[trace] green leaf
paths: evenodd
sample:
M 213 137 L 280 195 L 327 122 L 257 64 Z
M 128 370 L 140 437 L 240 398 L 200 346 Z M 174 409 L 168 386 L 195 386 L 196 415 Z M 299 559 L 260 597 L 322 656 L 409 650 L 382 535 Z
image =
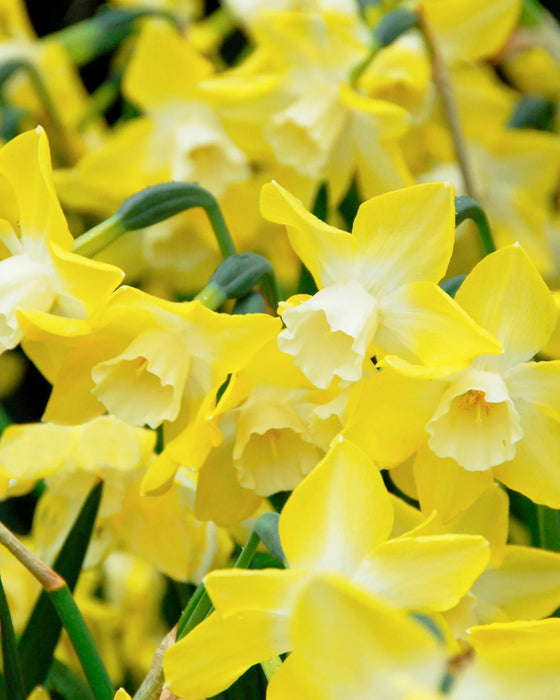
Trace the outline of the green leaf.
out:
M 18 648 L 24 676 L 25 690 L 29 694 L 35 686 L 44 683 L 51 664 L 62 626 L 59 618 L 47 593 L 43 591 L 40 595 L 20 640 Z M 87 498 L 71 530 L 66 539 L 53 567 L 65 580 L 70 591 L 74 590 L 84 560 L 96 519 L 102 494 L 102 481 L 94 486 Z
M 3 669 L 4 673 L 3 682 L 5 697 L 11 700 L 25 700 L 26 696 L 22 675 L 13 625 L 5 592 L 0 577 L 0 612 L 1 638 Z
M 55 658 L 52 662 L 49 672 L 46 679 L 45 686 L 50 693 L 55 693 L 62 696 L 67 700 L 71 700 L 77 698 L 81 700 L 95 700 L 94 696 L 88 685 L 70 669 L 64 664 Z

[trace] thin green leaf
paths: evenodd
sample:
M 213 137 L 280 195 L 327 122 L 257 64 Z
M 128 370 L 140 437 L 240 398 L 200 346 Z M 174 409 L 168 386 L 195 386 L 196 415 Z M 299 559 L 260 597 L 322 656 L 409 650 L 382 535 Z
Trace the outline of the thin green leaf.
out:
M 25 690 L 29 694 L 36 685 L 43 684 L 51 664 L 62 626 L 59 618 L 47 594 L 43 591 L 39 597 L 20 640 L 18 648 L 24 676 Z M 81 570 L 96 518 L 102 493 L 102 483 L 98 483 L 90 492 L 52 568 L 66 580 L 70 592 L 74 590 L 79 574 Z
M 26 696 L 22 675 L 13 625 L 5 592 L 0 577 L 0 615 L 2 655 L 4 675 L 3 679 L 4 683 L 5 695 L 10 700 L 25 700 Z

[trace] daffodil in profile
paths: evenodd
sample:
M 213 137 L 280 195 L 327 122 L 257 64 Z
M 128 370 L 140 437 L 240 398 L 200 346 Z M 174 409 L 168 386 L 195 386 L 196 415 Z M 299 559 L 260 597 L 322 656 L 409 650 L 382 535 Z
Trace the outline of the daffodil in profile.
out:
M 0 150 L 0 278 L 2 282 L 0 290 L 0 352 L 16 347 L 24 337 L 17 315 L 19 310 L 32 310 L 38 313 L 84 319 L 107 303 L 111 293 L 121 281 L 124 273 L 116 267 L 92 261 L 72 253 L 73 240 L 54 190 L 47 138 L 42 128 L 19 135 Z
M 398 356 L 405 364 L 439 368 L 445 373 L 466 366 L 477 354 L 501 352 L 500 344 L 482 329 L 437 286 L 448 265 L 454 238 L 454 192 L 444 183 L 411 187 L 375 197 L 360 206 L 351 235 L 324 223 L 309 213 L 298 200 L 274 182 L 262 188 L 261 209 L 265 218 L 286 225 L 292 248 L 311 272 L 319 290 L 314 296 L 294 296 L 279 308 L 286 328 L 279 336 L 279 349 L 294 356 L 294 362 L 318 388 L 328 388 L 334 376 L 353 383 L 362 377 L 365 363 L 375 356 L 378 362 L 386 356 Z

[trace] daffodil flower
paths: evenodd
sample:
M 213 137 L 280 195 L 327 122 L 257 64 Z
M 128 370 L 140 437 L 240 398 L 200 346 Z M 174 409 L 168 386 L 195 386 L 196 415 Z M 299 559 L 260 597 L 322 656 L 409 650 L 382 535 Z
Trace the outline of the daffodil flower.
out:
M 294 365 L 290 356 L 280 352 L 275 337 L 262 350 L 247 367 L 232 377 L 220 400 L 207 419 L 216 423 L 224 440 L 210 452 L 200 465 L 191 465 L 199 468 L 196 510 L 198 517 L 205 520 L 210 519 L 222 525 L 232 525 L 252 514 L 263 496 L 294 489 L 323 457 L 332 439 L 341 430 L 347 392 L 337 386 L 330 392 L 318 391 Z
M 555 452 L 560 436 L 560 407 L 556 388 L 560 377 L 558 361 L 530 362 L 531 358 L 545 345 L 555 326 L 556 310 L 552 295 L 521 246 L 513 245 L 493 253 L 477 265 L 457 292 L 456 301 L 482 326 L 499 339 L 505 349 L 502 355 L 483 354 L 474 359 L 470 367 L 438 381 L 398 376 L 390 371 L 366 381 L 351 398 L 352 414 L 343 433 L 387 466 L 395 466 L 418 451 L 413 465 L 420 501 L 425 512 L 438 511 L 445 521 L 451 519 L 471 504 L 496 478 L 510 488 L 522 492 L 535 502 L 560 507 L 560 485 L 557 474 Z M 387 426 L 397 411 L 401 421 Z M 360 415 L 363 410 L 368 416 L 367 430 Z M 402 393 L 392 395 L 394 389 Z
M 26 132 L 3 147 L 0 153 L 0 276 L 2 283 L 0 294 L 0 352 L 16 347 L 24 336 L 16 312 L 23 310 L 32 310 L 41 314 L 83 319 L 103 307 L 124 275 L 119 268 L 86 259 L 71 252 L 74 240 L 69 231 L 53 187 L 48 144 L 44 131 L 39 127 L 34 131 Z
M 30 336 L 26 346 L 35 363 L 53 383 L 53 390 L 45 415 L 46 420 L 71 425 L 91 419 L 107 410 L 131 425 L 156 427 L 164 421 L 172 422 L 181 417 L 181 426 L 190 421 L 206 396 L 215 394 L 230 372 L 238 370 L 278 329 L 278 320 L 264 314 L 238 316 L 215 313 L 197 301 L 181 303 L 168 302 L 132 288 L 122 287 L 115 294 L 104 312 L 95 323 L 44 319 L 35 313 L 21 314 Z
M 400 357 L 409 364 L 443 368 L 443 373 L 451 367 L 465 366 L 480 352 L 500 352 L 500 345 L 466 315 L 436 284 L 444 274 L 451 255 L 454 237 L 454 208 L 453 189 L 445 184 L 417 186 L 378 196 L 361 205 L 354 223 L 352 235 L 324 223 L 305 210 L 302 204 L 275 182 L 263 187 L 261 205 L 264 218 L 286 225 L 293 249 L 313 275 L 319 290 L 314 296 L 296 296 L 281 305 L 280 310 L 286 329 L 279 336 L 279 349 L 294 356 L 294 362 L 315 385 L 323 389 L 329 386 L 334 375 L 345 381 L 355 382 L 363 376 L 364 362 L 375 356 L 379 360 L 387 355 Z
M 197 582 L 212 568 L 222 566 L 231 552 L 232 542 L 227 533 L 211 522 L 201 522 L 194 516 L 195 484 L 185 471 L 178 474 L 170 489 L 160 496 L 140 496 L 141 480 L 153 459 L 156 436 L 154 432 L 143 428 L 135 428 L 112 416 L 101 416 L 81 425 L 65 426 L 42 423 L 8 426 L 0 440 L 0 464 L 4 498 L 30 492 L 39 479 L 44 479 L 46 488 L 39 499 L 33 521 L 33 534 L 39 556 L 51 561 L 59 550 L 91 488 L 100 478 L 105 482 L 95 532 L 88 550 L 86 567 L 96 565 L 115 545 L 142 558 L 158 570 L 177 580 Z
M 486 566 L 489 555 L 488 543 L 481 536 L 449 535 L 388 539 L 393 525 L 393 505 L 375 465 L 356 447 L 344 440 L 337 441 L 327 455 L 293 492 L 280 515 L 279 535 L 290 568 L 286 570 L 244 571 L 240 570 L 213 572 L 206 577 L 205 585 L 217 611 L 164 654 L 165 675 L 172 692 L 186 698 L 199 698 L 219 692 L 228 686 L 249 666 L 295 648 L 290 633 L 290 622 L 298 597 L 307 581 L 318 573 L 334 573 L 352 580 L 360 588 L 379 597 L 392 607 L 432 612 L 445 610 L 457 604 Z
M 371 99 L 357 92 L 351 85 L 351 71 L 366 58 L 369 52 L 367 28 L 355 13 L 282 11 L 261 11 L 250 27 L 258 49 L 241 66 L 205 82 L 201 88 L 217 105 L 235 138 L 252 157 L 266 162 L 272 160 L 296 170 L 299 174 L 328 182 L 331 201 L 336 204 L 343 198 L 356 174 L 362 192 L 368 197 L 413 183 L 398 142 L 408 128 L 408 115 L 403 108 L 383 100 Z

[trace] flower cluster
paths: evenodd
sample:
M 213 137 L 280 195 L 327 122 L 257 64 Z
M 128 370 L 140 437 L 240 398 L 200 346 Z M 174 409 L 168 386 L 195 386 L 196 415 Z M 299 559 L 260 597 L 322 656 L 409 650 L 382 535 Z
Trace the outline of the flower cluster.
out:
M 537 0 L 433 0 L 361 2 L 354 0 L 231 0 L 209 13 L 198 0 L 113 0 L 87 19 L 37 39 L 20 0 L 0 0 L 0 364 L 0 543 L 0 612 L 3 670 L 0 698 L 184 699 L 249 697 L 273 699 L 493 700 L 560 697 L 560 418 L 560 125 L 560 28 Z M 86 89 L 78 69 L 109 53 L 108 67 L 97 89 Z

